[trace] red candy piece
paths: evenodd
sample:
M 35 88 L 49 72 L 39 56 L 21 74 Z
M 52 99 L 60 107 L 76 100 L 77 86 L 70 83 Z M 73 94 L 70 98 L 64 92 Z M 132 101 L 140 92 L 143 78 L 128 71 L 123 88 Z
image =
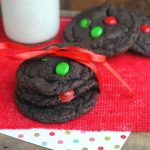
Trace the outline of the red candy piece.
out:
M 109 25 L 116 25 L 118 23 L 116 17 L 112 16 L 107 16 L 104 20 L 105 23 Z
M 146 24 L 143 25 L 142 24 L 140 28 L 141 32 L 146 33 L 150 33 L 150 25 Z
M 75 94 L 74 90 L 69 90 L 65 92 L 60 94 L 59 97 L 60 101 L 64 102 L 68 102 L 72 100 L 74 97 L 75 99 Z

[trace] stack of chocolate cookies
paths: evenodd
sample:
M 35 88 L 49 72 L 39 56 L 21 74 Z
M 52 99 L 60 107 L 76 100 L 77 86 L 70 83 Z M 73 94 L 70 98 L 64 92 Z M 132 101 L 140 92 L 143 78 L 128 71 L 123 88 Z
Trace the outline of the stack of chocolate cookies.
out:
M 100 92 L 100 88 L 96 77 L 91 69 L 73 60 L 62 57 L 57 57 L 46 55 L 27 60 L 21 64 L 17 72 L 16 97 L 17 106 L 18 106 L 21 112 L 32 119 L 46 123 L 51 123 L 64 122 L 75 118 L 89 111 L 95 105 Z M 119 54 L 129 50 L 146 56 L 150 56 L 150 16 L 142 15 L 136 12 L 130 12 L 118 9 L 111 5 L 105 5 L 85 11 L 75 16 L 66 28 L 64 32 L 64 38 L 65 42 L 59 46 L 74 45 L 85 48 L 98 54 L 102 54 L 107 56 L 111 56 Z
M 22 113 L 29 117 L 33 119 L 41 122 L 48 123 L 64 122 L 75 118 L 83 114 L 88 112 L 95 105 L 100 92 L 99 86 L 95 75 L 92 70 L 85 66 L 73 60 L 61 57 L 55 57 L 48 55 L 38 57 L 27 60 L 21 64 L 17 72 L 16 97 L 17 105 Z
M 88 10 L 85 11 L 81 13 L 74 17 L 70 24 L 67 26 L 64 32 L 64 40 L 67 42 L 79 43 L 82 46 L 89 49 L 94 52 L 99 54 L 103 54 L 109 56 L 117 55 L 126 51 L 129 50 L 133 52 L 141 54 L 146 56 L 150 56 L 150 16 L 147 16 L 143 14 L 141 14 L 137 12 L 127 12 L 129 11 L 119 9 L 111 5 L 104 5 L 99 7 Z

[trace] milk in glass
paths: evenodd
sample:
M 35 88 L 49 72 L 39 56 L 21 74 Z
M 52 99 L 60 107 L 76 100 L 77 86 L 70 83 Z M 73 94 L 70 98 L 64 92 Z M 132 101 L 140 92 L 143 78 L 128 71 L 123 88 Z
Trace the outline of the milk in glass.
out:
M 21 43 L 32 44 L 43 42 L 55 37 L 59 29 L 60 16 L 59 12 L 59 0 L 2 0 L 2 10 L 4 29 L 6 34 L 9 38 L 13 40 Z

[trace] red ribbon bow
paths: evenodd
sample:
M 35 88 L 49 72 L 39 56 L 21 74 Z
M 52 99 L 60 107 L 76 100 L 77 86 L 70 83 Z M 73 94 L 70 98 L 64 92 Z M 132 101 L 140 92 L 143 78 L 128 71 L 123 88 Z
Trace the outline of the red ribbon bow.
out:
M 131 93 L 134 93 L 125 80 L 123 80 L 121 76 L 106 62 L 106 56 L 102 55 L 96 54 L 83 48 L 81 48 L 74 46 L 68 46 L 60 48 L 55 46 L 50 48 L 47 50 L 42 50 L 39 48 L 30 47 L 19 44 L 13 43 L 7 43 L 3 42 L 5 43 L 0 43 L 0 50 L 5 49 L 10 49 L 25 50 L 30 52 L 26 52 L 15 55 L 10 55 L 3 51 L 0 51 L 0 56 L 3 56 L 13 60 L 24 60 L 39 56 L 46 55 L 48 54 L 53 56 L 57 56 L 69 58 L 74 60 L 88 67 L 94 71 L 98 80 L 99 86 L 100 84 L 100 72 L 98 68 L 97 66 L 96 68 L 96 64 L 101 64 L 115 76 Z

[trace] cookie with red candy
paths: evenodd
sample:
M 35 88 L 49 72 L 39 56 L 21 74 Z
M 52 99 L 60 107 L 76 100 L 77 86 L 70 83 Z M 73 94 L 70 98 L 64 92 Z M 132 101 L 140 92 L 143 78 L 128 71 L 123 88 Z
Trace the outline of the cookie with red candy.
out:
M 96 53 L 105 55 L 110 56 L 116 55 L 124 52 L 128 50 L 135 42 L 139 34 L 139 29 L 138 31 L 139 23 L 137 17 L 134 13 L 130 13 L 126 11 L 121 10 L 111 5 L 104 5 L 99 7 L 84 11 L 79 14 L 73 18 L 73 19 L 66 28 L 64 32 L 64 40 L 68 42 L 80 43 L 83 46 L 91 50 Z
M 136 53 L 146 56 L 150 56 L 150 16 L 147 16 L 143 14 L 138 14 L 138 17 L 140 21 L 139 29 L 140 33 L 136 41 L 132 47 L 131 50 Z
M 46 123 L 50 123 L 63 122 L 73 119 L 91 110 L 94 105 L 96 104 L 98 96 L 100 93 L 99 87 L 97 79 L 95 75 L 91 69 L 71 59 L 66 58 L 62 57 L 58 57 L 49 55 L 44 55 L 27 60 L 21 64 L 17 72 L 16 97 L 17 105 L 22 113 L 31 118 L 38 121 Z

